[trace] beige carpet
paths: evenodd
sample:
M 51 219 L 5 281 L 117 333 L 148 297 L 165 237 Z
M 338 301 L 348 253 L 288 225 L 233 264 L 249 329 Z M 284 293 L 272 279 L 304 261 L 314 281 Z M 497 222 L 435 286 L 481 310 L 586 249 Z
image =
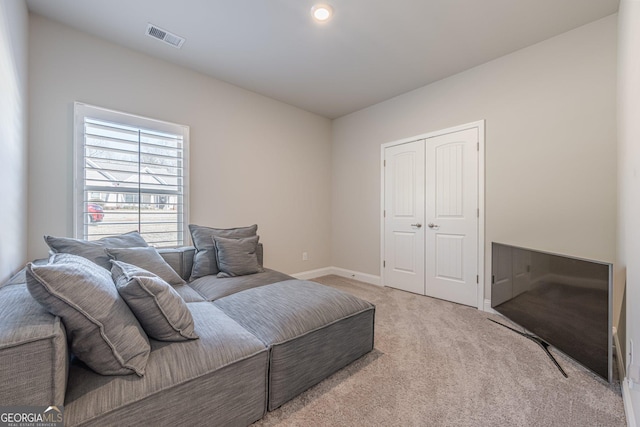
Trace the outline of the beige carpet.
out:
M 623 405 L 618 384 L 610 386 L 567 358 L 553 352 L 570 378 L 564 378 L 540 348 L 533 342 L 487 320 L 501 318 L 468 307 L 387 288 L 378 287 L 335 276 L 324 276 L 315 281 L 343 290 L 376 304 L 375 350 L 264 417 L 255 426 L 620 426 L 626 425 Z

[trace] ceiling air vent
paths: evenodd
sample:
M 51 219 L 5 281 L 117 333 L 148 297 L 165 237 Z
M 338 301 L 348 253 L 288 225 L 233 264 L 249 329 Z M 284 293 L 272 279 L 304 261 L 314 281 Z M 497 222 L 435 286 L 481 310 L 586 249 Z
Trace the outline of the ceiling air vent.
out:
M 148 24 L 146 34 L 151 37 L 155 38 L 164 42 L 172 46 L 180 49 L 185 41 L 185 39 L 172 33 L 158 27 L 152 24 Z

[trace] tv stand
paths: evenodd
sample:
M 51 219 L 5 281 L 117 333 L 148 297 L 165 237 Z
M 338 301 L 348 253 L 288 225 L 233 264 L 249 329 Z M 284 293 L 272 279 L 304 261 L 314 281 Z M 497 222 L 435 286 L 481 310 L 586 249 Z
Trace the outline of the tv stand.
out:
M 496 321 L 492 319 L 487 319 L 514 332 L 538 344 L 545 352 L 565 378 L 568 378 L 568 376 L 562 368 L 558 362 L 549 350 L 550 344 L 538 337 L 534 335 L 527 333 L 519 331 L 513 328 Z

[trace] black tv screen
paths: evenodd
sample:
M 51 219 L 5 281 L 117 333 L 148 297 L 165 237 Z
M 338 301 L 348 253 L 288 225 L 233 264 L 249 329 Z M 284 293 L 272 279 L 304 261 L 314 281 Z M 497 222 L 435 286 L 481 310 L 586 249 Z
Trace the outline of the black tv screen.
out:
M 608 381 L 612 382 L 612 319 L 611 315 L 612 269 L 611 264 L 526 249 L 493 242 L 492 247 L 492 282 L 491 305 L 493 309 L 529 332 L 537 336 Z

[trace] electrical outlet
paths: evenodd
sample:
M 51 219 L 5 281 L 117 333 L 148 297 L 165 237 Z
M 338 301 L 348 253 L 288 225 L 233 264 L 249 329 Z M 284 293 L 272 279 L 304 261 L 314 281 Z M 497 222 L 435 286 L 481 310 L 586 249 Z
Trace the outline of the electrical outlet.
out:
M 302 253 L 302 259 L 303 261 L 307 261 L 308 259 L 308 251 L 307 253 L 306 251 Z

